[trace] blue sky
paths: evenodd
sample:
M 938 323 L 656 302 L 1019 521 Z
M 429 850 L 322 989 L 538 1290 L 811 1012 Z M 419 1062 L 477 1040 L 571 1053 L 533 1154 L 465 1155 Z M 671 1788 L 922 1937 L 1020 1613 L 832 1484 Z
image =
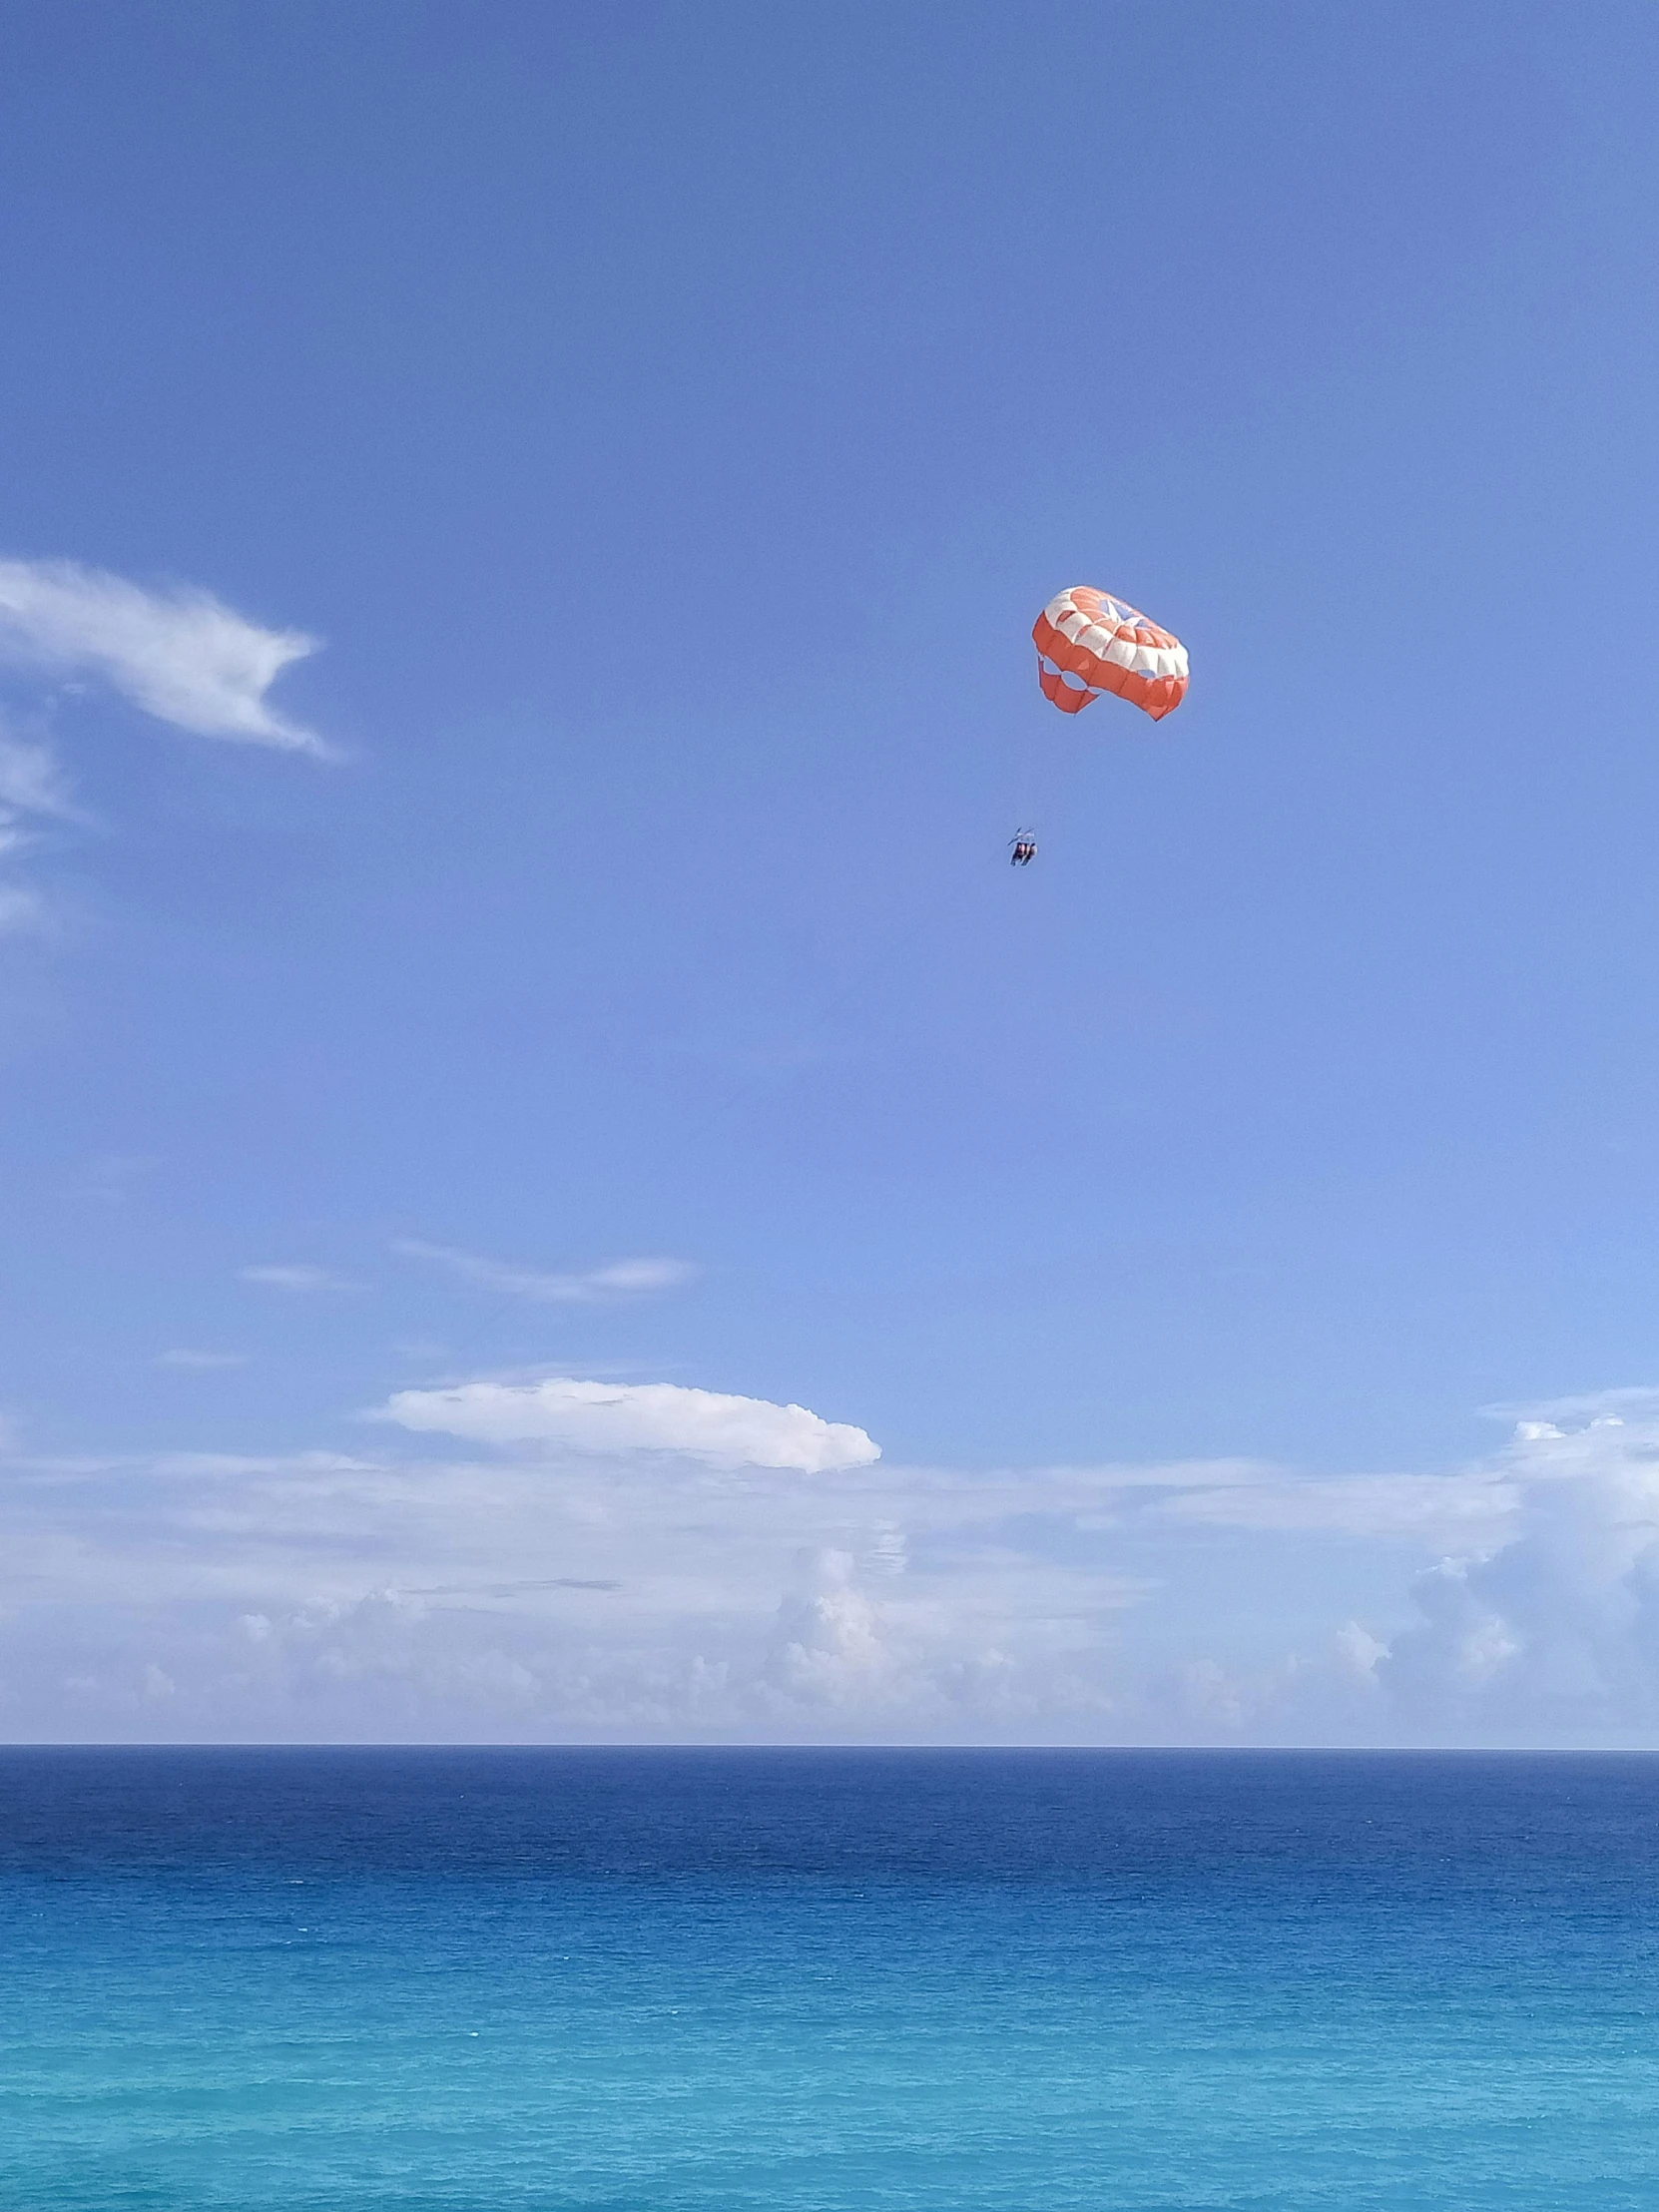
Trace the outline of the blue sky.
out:
M 1659 1725 L 1647 1582 L 1659 1535 L 1656 1298 L 1655 595 L 1654 15 L 1645 7 L 1242 7 L 949 8 L 182 6 L 15 9 L 0 114 L 0 279 L 8 305 L 0 591 L 3 1253 L 0 1733 L 21 1736 L 777 1736 L 1382 1741 L 1650 1741 Z M 1028 629 L 1043 602 L 1075 581 L 1123 593 L 1188 643 L 1192 695 L 1157 731 L 1114 701 L 1064 722 L 1036 694 Z M 1031 818 L 1042 853 L 1015 875 L 1005 839 Z

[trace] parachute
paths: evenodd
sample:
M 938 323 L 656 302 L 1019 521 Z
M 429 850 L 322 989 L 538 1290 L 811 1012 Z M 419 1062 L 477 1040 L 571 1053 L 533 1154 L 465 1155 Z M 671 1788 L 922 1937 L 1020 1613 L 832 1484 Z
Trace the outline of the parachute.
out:
M 1044 608 L 1033 629 L 1041 690 L 1058 710 L 1077 714 L 1102 692 L 1112 692 L 1159 721 L 1181 704 L 1189 685 L 1188 653 L 1177 639 L 1117 598 L 1092 588 L 1079 586 L 1063 591 Z

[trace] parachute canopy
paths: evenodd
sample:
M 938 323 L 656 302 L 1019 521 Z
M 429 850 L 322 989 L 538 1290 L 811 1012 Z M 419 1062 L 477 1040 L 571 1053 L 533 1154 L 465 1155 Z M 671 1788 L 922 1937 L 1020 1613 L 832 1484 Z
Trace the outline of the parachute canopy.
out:
M 1121 601 L 1090 587 L 1071 587 L 1049 603 L 1034 625 L 1033 638 L 1039 655 L 1039 682 L 1046 697 L 1064 713 L 1077 713 L 1103 691 L 1116 694 L 1158 721 L 1180 705 L 1189 685 L 1188 653 L 1176 638 Z

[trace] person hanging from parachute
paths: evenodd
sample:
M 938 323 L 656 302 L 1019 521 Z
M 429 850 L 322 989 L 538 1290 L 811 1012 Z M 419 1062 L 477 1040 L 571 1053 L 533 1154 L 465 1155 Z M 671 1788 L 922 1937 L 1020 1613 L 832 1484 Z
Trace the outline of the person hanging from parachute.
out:
M 1040 614 L 1031 634 L 1037 650 L 1039 688 L 1060 712 L 1076 715 L 1103 693 L 1112 693 L 1159 721 L 1181 705 L 1189 685 L 1189 656 L 1179 640 L 1123 601 L 1091 587 L 1078 586 L 1062 591 Z M 1012 865 L 1027 866 L 1038 849 L 1033 830 L 1019 830 L 1011 843 Z

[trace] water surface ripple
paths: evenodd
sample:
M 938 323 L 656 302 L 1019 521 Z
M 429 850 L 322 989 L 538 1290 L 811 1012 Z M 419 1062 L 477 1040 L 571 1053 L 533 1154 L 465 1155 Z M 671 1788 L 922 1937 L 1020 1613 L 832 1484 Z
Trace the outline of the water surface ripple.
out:
M 1636 1756 L 865 1751 L 11 1750 L 0 1757 L 0 2202 L 27 2212 L 1431 2212 L 1659 2206 L 1659 1760 Z

